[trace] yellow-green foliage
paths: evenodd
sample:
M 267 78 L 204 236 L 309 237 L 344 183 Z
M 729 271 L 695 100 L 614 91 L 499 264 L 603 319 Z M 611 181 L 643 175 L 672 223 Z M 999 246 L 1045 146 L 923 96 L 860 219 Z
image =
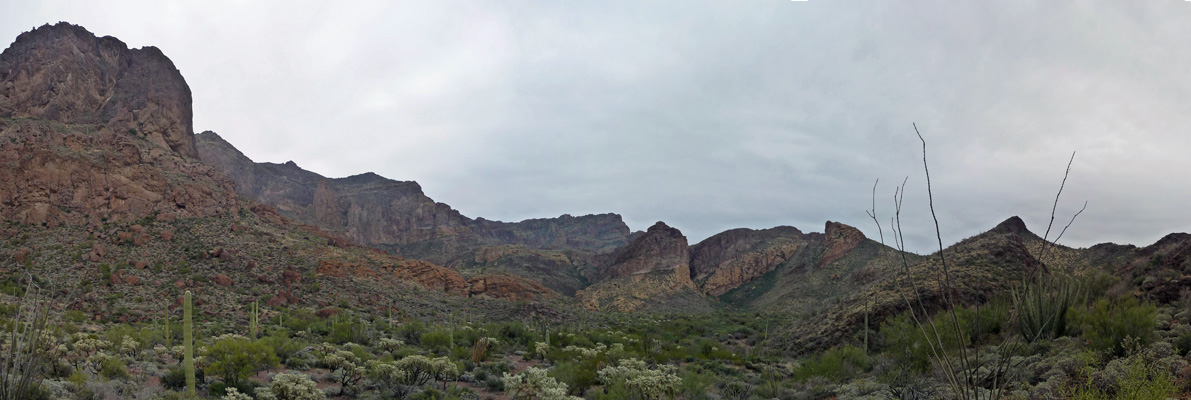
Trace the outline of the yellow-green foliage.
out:
M 806 360 L 794 371 L 794 378 L 803 380 L 816 376 L 824 377 L 834 381 L 843 380 L 872 369 L 872 359 L 865 355 L 864 350 L 852 345 L 846 345 L 842 347 L 833 348 Z
M 1095 348 L 1118 355 L 1124 355 L 1127 349 L 1123 346 L 1126 338 L 1136 339 L 1139 344 L 1143 346 L 1150 344 L 1154 338 L 1154 330 L 1157 312 L 1154 305 L 1140 302 L 1135 298 L 1128 298 L 1112 300 L 1102 298 L 1093 303 L 1088 311 L 1082 316 L 1083 336 L 1088 339 Z
M 1139 354 L 1130 357 L 1124 361 L 1124 375 L 1117 377 L 1114 388 L 1100 388 L 1089 378 L 1085 378 L 1068 387 L 1065 391 L 1065 397 L 1074 400 L 1164 400 L 1175 396 L 1177 389 L 1174 376 L 1168 371 L 1146 363 L 1143 357 Z
M 208 349 L 208 356 L 211 361 L 211 372 L 222 377 L 228 386 L 237 387 L 247 378 L 257 371 L 278 365 L 279 360 L 272 347 L 260 340 L 253 341 L 241 336 L 235 335 L 219 339 Z

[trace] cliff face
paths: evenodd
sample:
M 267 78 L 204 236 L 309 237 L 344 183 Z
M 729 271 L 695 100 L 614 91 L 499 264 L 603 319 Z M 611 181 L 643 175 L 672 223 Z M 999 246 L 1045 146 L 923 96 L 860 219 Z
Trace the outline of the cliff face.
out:
M 778 227 L 764 230 L 740 229 L 729 230 L 706 239 L 692 247 L 691 252 L 692 277 L 708 295 L 719 296 L 774 270 L 800 250 L 813 244 L 810 238 L 794 227 Z
M 686 237 L 678 230 L 659 222 L 614 253 L 611 264 L 600 271 L 601 281 L 579 292 L 577 296 L 588 309 L 599 310 L 633 311 L 642 310 L 659 310 L 650 306 L 663 303 L 671 297 L 684 295 L 691 297 L 690 304 L 683 304 L 678 309 L 701 308 L 706 307 L 707 300 L 701 296 L 689 296 L 697 293 L 698 289 L 691 279 L 690 260 Z
M 30 224 L 93 223 L 141 218 L 155 213 L 182 216 L 210 216 L 236 211 L 240 207 L 231 181 L 218 171 L 198 162 L 191 128 L 190 91 L 171 61 L 154 48 L 130 50 L 120 41 L 110 37 L 98 38 L 81 27 L 61 23 L 44 26 L 23 34 L 0 55 L 0 165 L 4 166 L 0 172 L 0 217 Z
M 862 232 L 855 228 L 845 224 L 837 222 L 827 221 L 824 233 L 824 247 L 823 254 L 818 266 L 823 267 L 839 259 L 866 239 Z
M 417 182 L 391 180 L 372 173 L 332 179 L 304 170 L 292 162 L 281 164 L 255 163 L 214 132 L 204 132 L 197 135 L 197 147 L 200 158 L 231 176 L 240 194 L 276 208 L 287 217 L 310 224 L 355 243 L 380 248 L 405 257 L 415 258 L 473 273 L 507 272 L 537 280 L 562 293 L 573 293 L 585 284 L 585 272 L 592 269 L 599 254 L 608 253 L 626 244 L 630 231 L 619 215 L 611 214 L 534 219 L 513 223 L 468 218 L 446 204 L 437 202 L 425 195 Z
M 124 43 L 112 37 L 98 38 L 83 28 L 65 23 L 43 26 L 20 36 L 0 57 L 0 117 L 31 117 L 57 121 L 69 124 L 102 124 L 113 131 L 134 132 L 151 142 L 172 150 L 186 159 L 197 159 L 192 126 L 191 93 L 182 76 L 169 59 L 157 48 L 128 49 Z

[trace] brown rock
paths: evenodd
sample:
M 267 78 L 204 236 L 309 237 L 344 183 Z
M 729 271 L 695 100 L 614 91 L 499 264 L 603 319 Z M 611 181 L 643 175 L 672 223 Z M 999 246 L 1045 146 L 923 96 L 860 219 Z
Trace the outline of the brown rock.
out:
M 131 275 L 127 275 L 123 277 L 124 283 L 128 284 L 129 285 L 138 285 L 141 283 L 141 279 L 139 277 Z
M 298 272 L 291 270 L 285 270 L 282 274 L 282 281 L 285 285 L 289 286 L 293 284 L 301 282 L 301 276 Z
M 825 250 L 819 264 L 819 268 L 825 266 L 844 256 L 848 252 L 866 239 L 862 232 L 850 226 L 837 222 L 828 221 L 825 228 L 823 245 Z
M 110 281 L 111 285 L 118 285 L 123 283 L 123 279 L 121 277 L 119 273 L 114 273 L 110 275 Z
M 267 306 L 276 307 L 281 306 L 284 300 L 281 296 L 275 296 L 270 298 L 265 302 Z
M 324 308 L 316 312 L 315 315 L 321 318 L 326 319 L 335 316 L 339 314 L 339 310 L 334 308 Z
M 137 224 L 130 226 L 130 231 L 135 234 L 136 233 L 143 233 L 144 231 L 144 227 L 138 224 Z
M 174 284 L 175 287 L 181 289 L 181 288 L 185 288 L 186 286 L 185 282 L 181 280 L 177 280 Z
M 149 265 L 148 261 L 142 260 L 138 261 L 136 261 L 133 268 L 140 269 L 146 269 Z
M 230 287 L 233 283 L 231 279 L 228 275 L 220 274 L 215 276 L 214 280 L 215 284 L 224 287 Z
M 28 257 L 31 253 L 31 250 L 27 248 L 21 248 L 13 253 L 12 256 L 13 259 L 16 263 L 21 264 L 25 263 L 27 261 Z
M 811 239 L 794 227 L 778 227 L 764 230 L 738 229 L 726 231 L 708 238 L 691 248 L 691 266 L 693 278 L 707 294 L 718 296 L 774 270 L 797 252 L 807 248 Z
M 508 300 L 512 301 L 533 300 L 540 296 L 551 297 L 557 296 L 554 292 L 539 283 L 522 278 L 506 275 L 485 275 L 474 277 L 468 280 L 470 287 L 468 296 L 483 296 Z
M 163 230 L 160 235 L 162 240 L 166 242 L 171 242 L 174 237 L 174 232 L 170 230 Z

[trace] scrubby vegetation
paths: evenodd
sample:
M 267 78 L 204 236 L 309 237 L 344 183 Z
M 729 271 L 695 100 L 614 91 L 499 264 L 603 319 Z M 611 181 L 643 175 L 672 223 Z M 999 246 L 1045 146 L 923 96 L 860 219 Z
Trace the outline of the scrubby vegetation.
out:
M 890 317 L 875 327 L 867 349 L 859 339 L 806 355 L 789 354 L 768 345 L 773 316 L 725 311 L 707 315 L 611 315 L 597 322 L 552 324 L 540 319 L 447 323 L 381 316 L 342 308 L 336 316 L 318 317 L 313 309 L 262 307 L 259 339 L 248 338 L 250 325 L 198 317 L 194 327 L 197 397 L 217 399 L 423 398 L 605 399 L 936 398 L 953 397 L 935 353 L 965 354 L 979 361 L 981 381 L 973 383 L 990 391 L 999 386 L 1005 398 L 1163 399 L 1191 393 L 1191 365 L 1186 358 L 1191 341 L 1191 319 L 1179 304 L 1154 304 L 1100 290 L 1068 303 L 1066 329 L 1040 334 L 1018 315 L 1029 296 L 1000 296 L 986 303 L 931 314 L 939 327 L 951 326 L 955 317 L 965 329 L 957 336 L 947 329 L 940 330 L 936 347 L 908 312 Z M 186 387 L 180 327 L 165 322 L 92 324 L 61 316 L 51 319 L 38 346 L 53 357 L 29 373 L 36 377 L 19 398 L 185 398 Z M 5 312 L 5 329 L 24 326 L 26 316 Z M 1096 275 L 1070 278 L 1075 286 L 1106 278 Z M 1000 372 L 993 367 L 1000 356 L 1011 366 Z

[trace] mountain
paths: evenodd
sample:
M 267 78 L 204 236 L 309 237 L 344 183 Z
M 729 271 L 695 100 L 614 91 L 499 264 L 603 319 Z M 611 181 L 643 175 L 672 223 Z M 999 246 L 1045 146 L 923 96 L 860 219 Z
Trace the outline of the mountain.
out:
M 123 42 L 111 37 L 98 38 L 80 27 L 61 23 L 24 33 L 0 55 L 0 162 L 6 166 L 0 174 L 0 217 L 22 223 L 55 226 L 64 223 L 97 225 L 107 221 L 130 221 L 150 214 L 203 217 L 235 213 L 241 206 L 231 181 L 225 175 L 199 161 L 191 129 L 191 92 L 173 63 L 154 47 L 130 50 Z
M 901 254 L 844 223 L 827 221 L 821 234 L 784 226 L 767 229 L 730 229 L 692 245 L 681 231 L 660 221 L 643 232 L 632 232 L 618 214 L 566 216 L 509 222 L 472 218 L 426 196 L 417 182 L 392 180 L 372 173 L 330 179 L 291 163 L 255 163 L 215 132 L 192 133 L 190 89 L 173 63 L 155 48 L 130 49 L 114 37 L 96 37 L 81 27 L 59 22 L 23 34 L 0 55 L 0 163 L 0 173 L 0 258 L 13 267 L 0 270 L 0 288 L 16 287 L 29 278 L 50 285 L 59 297 L 73 299 L 57 309 L 79 311 L 94 320 L 145 320 L 174 305 L 182 288 L 197 293 L 204 314 L 219 317 L 237 315 L 243 304 L 261 300 L 272 311 L 291 307 L 330 308 L 337 306 L 434 317 L 460 309 L 476 315 L 580 315 L 579 306 L 594 311 L 703 313 L 723 310 L 790 315 L 797 319 L 778 340 L 793 352 L 817 349 L 853 339 L 862 330 L 907 309 L 907 298 L 919 299 L 931 311 L 943 308 L 949 295 L 961 304 L 979 304 L 1043 273 L 1079 275 L 1103 271 L 1119 279 L 1111 289 L 1161 303 L 1191 300 L 1191 234 L 1172 234 L 1147 247 L 1103 243 L 1084 250 L 1046 243 L 1016 216 L 932 255 Z
M 255 163 L 214 132 L 204 132 L 196 136 L 200 158 L 231 176 L 240 195 L 273 206 L 287 217 L 313 225 L 353 243 L 384 249 L 397 255 L 424 260 L 470 273 L 499 271 L 536 279 L 557 292 L 571 294 L 587 284 L 584 274 L 594 267 L 596 258 L 627 243 L 631 232 L 619 215 L 610 214 L 534 219 L 513 223 L 468 218 L 449 206 L 427 197 L 417 182 L 391 180 L 372 173 L 366 173 L 344 178 L 327 178 L 299 167 L 294 163 Z
M 173 63 L 157 48 L 130 49 L 115 37 L 97 37 L 81 27 L 61 22 L 24 33 L 0 55 L 0 164 L 0 218 L 6 222 L 1 229 L 0 256 L 9 267 L 0 270 L 0 286 L 18 287 L 30 277 L 69 303 L 56 304 L 57 309 L 76 310 L 95 320 L 141 320 L 151 318 L 178 304 L 174 300 L 183 288 L 195 292 L 204 313 L 217 316 L 238 313 L 242 304 L 258 300 L 276 309 L 293 306 L 324 307 L 339 304 L 368 309 L 386 309 L 413 314 L 435 313 L 455 298 L 488 310 L 513 307 L 502 300 L 549 300 L 559 295 L 535 282 L 503 274 L 462 274 L 434 263 L 398 257 L 366 247 L 354 246 L 318 227 L 294 221 L 273 208 L 238 194 L 235 181 L 222 171 L 201 161 L 192 130 L 191 91 Z M 344 188 L 376 187 L 376 179 L 346 178 Z

